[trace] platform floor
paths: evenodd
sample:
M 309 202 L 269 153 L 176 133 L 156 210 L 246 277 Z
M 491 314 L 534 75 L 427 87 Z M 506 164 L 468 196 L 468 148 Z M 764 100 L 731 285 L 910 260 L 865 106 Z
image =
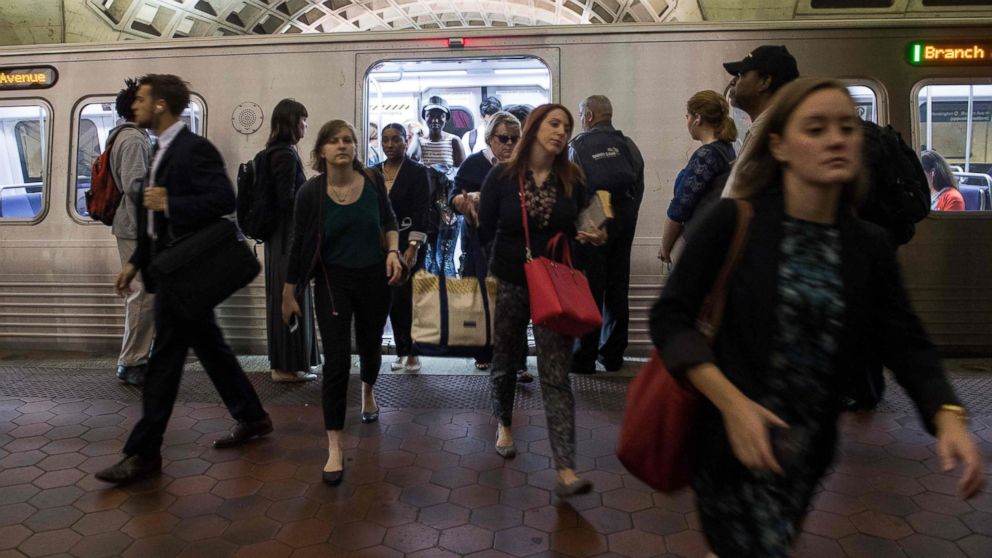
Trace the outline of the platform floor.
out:
M 190 364 L 164 446 L 164 475 L 121 490 L 95 480 L 93 472 L 113 463 L 140 410 L 138 389 L 118 385 L 103 360 L 60 355 L 18 355 L 0 352 L 0 558 L 28 556 L 106 556 L 407 557 L 412 558 L 546 556 L 591 557 L 703 556 L 706 552 L 690 493 L 664 497 L 627 475 L 613 455 L 627 382 L 637 363 L 630 363 L 623 373 L 576 377 L 579 473 L 597 484 L 594 493 L 561 503 L 551 494 L 554 478 L 538 383 L 520 387 L 514 425 L 520 456 L 507 462 L 495 454 L 485 375 L 473 373 L 468 362 L 429 360 L 431 375 L 383 375 L 379 382 L 380 422 L 360 425 L 357 408 L 350 408 L 344 485 L 333 489 L 320 484 L 320 469 L 326 457 L 317 385 L 272 385 L 263 372 L 250 374 L 275 422 L 275 434 L 237 450 L 217 451 L 209 443 L 233 424 L 195 364 Z M 878 412 L 845 416 L 840 458 L 816 499 L 796 552 L 801 557 L 992 557 L 992 487 L 969 503 L 956 498 L 956 478 L 940 473 L 931 442 L 899 389 L 894 387 Z M 992 455 L 992 376 L 979 361 L 959 361 L 951 377 L 975 415 L 973 425 L 987 455 Z M 244 361 L 248 370 L 260 367 L 250 356 Z M 358 403 L 356 376 L 350 401 Z

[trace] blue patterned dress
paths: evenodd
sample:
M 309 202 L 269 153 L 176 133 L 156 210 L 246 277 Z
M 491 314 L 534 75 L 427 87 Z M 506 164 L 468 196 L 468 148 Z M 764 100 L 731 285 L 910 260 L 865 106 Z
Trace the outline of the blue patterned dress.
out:
M 700 202 L 716 185 L 716 178 L 730 170 L 730 163 L 735 157 L 733 147 L 729 142 L 717 141 L 712 143 L 702 145 L 695 151 L 684 169 L 679 172 L 675 182 L 673 198 L 667 210 L 667 216 L 673 221 L 684 224 L 692 219 Z
M 723 462 L 702 462 L 692 482 L 699 499 L 700 515 L 710 544 L 719 556 L 750 556 L 770 558 L 786 558 L 810 503 L 815 488 L 833 457 L 839 408 L 837 383 L 833 365 L 845 309 L 841 271 L 841 238 L 837 227 L 785 217 L 778 280 L 777 326 L 770 354 L 768 374 L 760 379 L 760 388 L 754 398 L 757 403 L 772 411 L 791 426 L 788 430 L 773 429 L 772 440 L 776 457 L 785 472 L 784 477 L 773 473 L 753 473 L 741 467 L 733 474 Z

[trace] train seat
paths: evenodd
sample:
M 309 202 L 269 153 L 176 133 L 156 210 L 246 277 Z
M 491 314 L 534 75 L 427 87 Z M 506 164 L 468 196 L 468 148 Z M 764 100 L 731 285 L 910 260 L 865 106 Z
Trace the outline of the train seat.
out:
M 990 209 L 988 205 L 989 189 L 987 186 L 960 185 L 960 192 L 964 200 L 966 211 L 971 211 L 986 210 Z
M 8 193 L 0 194 L 0 217 L 9 218 L 32 218 L 38 215 L 41 209 L 41 192 L 34 193 L 20 193 L 16 194 Z

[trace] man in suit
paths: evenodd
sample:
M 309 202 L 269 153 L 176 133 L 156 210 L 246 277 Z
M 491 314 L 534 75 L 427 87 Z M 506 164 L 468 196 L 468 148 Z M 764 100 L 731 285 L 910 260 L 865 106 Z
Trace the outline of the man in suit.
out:
M 140 195 L 137 227 L 138 246 L 116 279 L 115 290 L 124 297 L 139 269 L 150 292 L 157 291 L 154 275 L 147 273 L 154 254 L 166 248 L 171 240 L 194 232 L 235 211 L 235 195 L 220 154 L 210 142 L 188 130 L 180 116 L 191 100 L 187 84 L 176 76 L 150 74 L 141 78 L 133 107 L 136 125 L 153 130 L 158 142 L 152 153 L 148 185 Z M 184 361 L 189 348 L 193 349 L 237 424 L 226 436 L 213 442 L 215 448 L 233 447 L 255 437 L 272 432 L 272 423 L 233 353 L 226 343 L 211 308 L 204 308 L 193 318 L 178 314 L 175 296 L 165 289 L 156 295 L 154 314 L 156 340 L 149 360 L 143 396 L 143 414 L 124 447 L 125 457 L 118 463 L 96 474 L 97 479 L 119 484 L 131 482 L 160 472 L 162 439 L 178 393 Z

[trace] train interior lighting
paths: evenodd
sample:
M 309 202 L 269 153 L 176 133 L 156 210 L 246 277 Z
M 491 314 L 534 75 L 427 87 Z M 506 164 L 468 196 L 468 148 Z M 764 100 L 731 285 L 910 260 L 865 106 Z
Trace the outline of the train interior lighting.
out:
M 480 124 L 479 104 L 485 97 L 496 97 L 506 106 L 512 104 L 527 104 L 535 106 L 552 101 L 550 70 L 540 59 L 529 57 L 510 58 L 419 60 L 397 60 L 380 62 L 367 74 L 365 105 L 369 123 L 376 123 L 380 128 L 391 122 L 407 123 L 412 121 L 421 123 L 421 108 L 430 96 L 439 95 L 447 101 L 451 110 L 451 116 L 444 130 L 460 137 Z

